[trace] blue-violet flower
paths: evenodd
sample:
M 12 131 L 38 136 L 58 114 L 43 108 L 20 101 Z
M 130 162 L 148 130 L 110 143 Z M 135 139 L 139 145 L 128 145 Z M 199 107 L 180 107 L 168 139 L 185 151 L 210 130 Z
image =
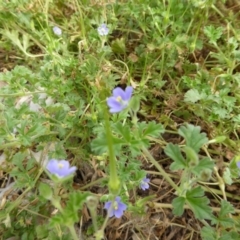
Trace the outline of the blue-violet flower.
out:
M 134 89 L 130 86 L 128 86 L 125 90 L 125 92 L 122 88 L 118 87 L 113 90 L 112 96 L 107 99 L 107 103 L 110 108 L 110 112 L 112 113 L 116 113 L 121 111 L 127 107 L 131 98 L 133 90 Z
M 240 168 L 240 161 L 237 162 L 237 167 Z
M 53 31 L 55 35 L 60 36 L 62 35 L 62 31 L 59 27 L 55 26 L 54 28 L 53 26 Z
M 123 213 L 127 208 L 127 207 L 122 201 L 121 203 L 121 199 L 118 195 L 115 199 L 115 201 L 109 201 L 105 203 L 104 208 L 105 209 L 108 211 L 109 217 L 115 216 L 116 218 L 120 218 L 123 214 Z
M 56 175 L 60 178 L 68 176 L 75 172 L 77 168 L 75 167 L 70 167 L 70 165 L 68 161 L 64 160 L 60 160 L 60 161 L 55 159 L 51 159 L 48 163 L 46 167 L 49 172 Z
M 109 29 L 106 24 L 105 25 L 104 23 L 100 25 L 97 30 L 98 30 L 98 34 L 101 36 L 105 36 L 108 35 L 109 31 Z
M 140 188 L 143 190 L 149 189 L 149 185 L 150 179 L 145 177 L 146 178 L 143 178 L 140 184 Z

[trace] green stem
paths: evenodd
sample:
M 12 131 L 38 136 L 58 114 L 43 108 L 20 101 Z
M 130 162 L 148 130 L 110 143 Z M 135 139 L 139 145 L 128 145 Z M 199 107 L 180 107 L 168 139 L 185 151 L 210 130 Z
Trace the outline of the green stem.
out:
M 120 186 L 120 182 L 118 178 L 116 164 L 116 160 L 113 145 L 111 128 L 108 116 L 108 113 L 105 106 L 104 108 L 105 114 L 105 127 L 107 142 L 109 154 L 110 175 L 109 183 L 109 187 L 113 194 L 117 194 Z
M 145 155 L 158 170 L 167 182 L 178 192 L 179 192 L 179 188 L 175 183 L 164 170 L 161 166 L 152 156 L 147 149 L 143 146 L 142 145 L 142 150 Z
M 68 226 L 68 228 L 72 236 L 72 239 L 75 240 L 79 240 L 79 239 L 74 228 L 74 226 Z M 81 239 L 81 238 L 80 237 L 80 239 Z
M 89 208 L 89 209 L 92 219 L 94 230 L 96 233 L 98 230 L 97 219 L 97 215 L 96 212 L 97 214 L 97 209 L 95 209 Z
M 0 146 L 0 150 L 11 147 L 17 147 L 21 146 L 21 142 L 19 141 L 16 141 L 12 142 L 3 144 Z
M 96 239 L 97 240 L 102 240 L 104 237 L 104 229 L 106 228 L 109 217 L 108 213 L 103 224 L 101 228 L 101 229 L 98 230 L 95 235 Z
M 165 203 L 149 202 L 148 201 L 149 206 L 156 209 L 168 208 L 172 209 L 173 207 L 173 205 L 171 204 Z M 211 207 L 211 209 L 215 212 L 220 212 L 221 210 L 221 208 L 217 207 Z M 184 205 L 183 208 L 186 209 L 190 209 L 192 208 L 188 205 Z M 240 213 L 240 210 L 239 209 L 235 209 L 236 214 L 237 213 Z
M 34 94 L 45 93 L 44 91 L 38 91 L 34 92 L 21 92 L 9 94 L 0 94 L 0 97 L 18 97 L 32 95 Z
M 84 18 L 82 9 L 79 3 L 79 1 L 75 0 L 76 5 L 78 10 L 78 12 L 80 16 L 79 21 L 81 29 L 82 40 L 83 39 L 84 41 L 85 46 L 86 44 L 86 49 L 88 49 L 88 42 L 86 38 L 86 31 L 84 23 Z
M 63 209 L 61 205 L 58 197 L 54 197 L 58 195 L 58 191 L 60 187 L 60 185 L 59 184 L 55 184 L 54 191 L 54 195 L 55 195 L 51 200 L 51 201 L 53 205 L 54 206 L 62 213 L 63 213 Z M 70 232 L 72 236 L 72 239 L 75 240 L 79 240 L 78 236 L 77 236 L 75 228 L 74 230 L 74 225 L 75 224 L 71 225 L 66 224 L 66 225 Z
M 104 227 L 102 230 L 102 228 L 96 232 L 95 237 L 96 240 L 102 240 L 104 236 Z
M 107 179 L 108 178 L 100 178 L 96 180 L 91 182 L 90 183 L 83 186 L 78 189 L 81 190 L 87 189 L 92 186 L 96 186 L 94 185 L 98 184 Z
M 16 148 L 21 146 L 23 144 L 19 141 L 15 141 L 11 142 L 0 145 L 0 150 L 11 147 L 16 147 Z M 48 133 L 36 135 L 35 136 L 31 138 L 31 142 L 35 140 L 37 138 L 44 135 L 44 136 L 47 135 L 56 135 L 59 133 L 57 132 L 50 132 Z
M 92 218 L 93 228 L 94 226 L 94 231 L 96 232 L 98 231 L 97 216 L 97 210 L 98 202 L 98 198 L 94 196 L 88 196 L 86 200 L 86 204 L 90 212 Z

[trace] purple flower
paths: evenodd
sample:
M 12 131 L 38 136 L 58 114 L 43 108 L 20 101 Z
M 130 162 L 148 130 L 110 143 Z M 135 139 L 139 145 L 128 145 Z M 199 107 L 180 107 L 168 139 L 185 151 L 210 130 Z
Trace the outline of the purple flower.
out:
M 59 27 L 55 26 L 54 28 L 53 26 L 53 31 L 55 35 L 60 36 L 62 35 L 62 31 Z
M 98 27 L 97 31 L 98 29 L 98 33 L 100 36 L 104 36 L 108 35 L 109 31 L 109 29 L 106 24 L 102 24 Z
M 109 201 L 105 203 L 104 208 L 105 209 L 108 211 L 109 217 L 115 216 L 116 218 L 120 218 L 123 214 L 123 213 L 127 208 L 127 207 L 123 202 L 122 204 L 121 199 L 118 195 L 115 199 L 115 201 Z
M 122 88 L 118 87 L 113 90 L 113 92 L 112 96 L 107 99 L 107 103 L 110 108 L 110 112 L 112 113 L 116 113 L 121 111 L 127 107 L 132 95 L 133 89 L 131 86 L 128 86 L 125 90 L 125 92 Z
M 46 167 L 49 172 L 56 175 L 60 178 L 65 177 L 75 172 L 77 168 L 75 167 L 70 167 L 70 166 L 69 162 L 65 160 L 61 160 L 59 161 L 55 159 L 51 159 L 48 163 Z
M 240 161 L 237 162 L 237 167 L 240 168 Z
M 140 184 L 140 188 L 143 190 L 149 189 L 149 185 L 150 179 L 145 177 L 146 178 L 143 178 Z

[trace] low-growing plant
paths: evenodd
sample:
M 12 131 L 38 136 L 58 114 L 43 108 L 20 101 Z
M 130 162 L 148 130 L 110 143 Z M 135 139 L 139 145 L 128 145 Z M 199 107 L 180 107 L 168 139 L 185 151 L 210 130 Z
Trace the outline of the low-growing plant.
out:
M 0 54 L 0 151 L 0 173 L 1 179 L 0 200 L 0 239 L 92 239 L 126 239 L 131 237 L 135 239 L 166 239 L 163 229 L 178 227 L 185 228 L 186 239 L 220 240 L 229 239 L 238 240 L 240 230 L 237 189 L 239 185 L 240 162 L 238 129 L 239 125 L 239 83 L 238 64 L 239 59 L 237 22 L 239 15 L 233 11 L 227 15 L 225 1 L 180 1 L 175 0 L 163 1 L 43 1 L 32 2 L 22 1 L 0 2 L 0 39 L 4 54 L 3 62 Z M 167 209 L 172 209 L 172 220 L 168 215 Z M 164 213 L 164 227 L 159 211 Z M 190 228 L 189 217 L 196 224 Z M 126 221 L 117 230 L 121 220 Z

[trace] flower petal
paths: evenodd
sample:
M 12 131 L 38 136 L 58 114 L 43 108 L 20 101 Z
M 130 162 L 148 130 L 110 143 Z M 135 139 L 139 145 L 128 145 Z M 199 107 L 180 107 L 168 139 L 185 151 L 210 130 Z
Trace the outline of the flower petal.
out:
M 120 203 L 121 199 L 121 197 L 117 196 L 115 199 L 116 202 Z
M 123 216 L 123 211 L 120 209 L 118 209 L 114 211 L 114 214 L 116 218 L 121 218 L 122 214 Z
M 70 165 L 68 161 L 64 160 L 60 160 L 59 162 L 58 160 L 58 164 L 62 164 L 64 166 L 61 168 L 65 169 L 69 168 Z
M 125 90 L 125 95 L 123 99 L 125 101 L 129 101 L 132 95 L 133 89 L 131 86 L 128 86 Z
M 109 107 L 113 108 L 117 107 L 116 108 L 122 107 L 122 104 L 121 103 L 117 101 L 115 97 L 110 97 L 107 99 L 107 103 Z
M 46 167 L 48 171 L 52 174 L 54 174 L 61 178 L 64 177 L 65 177 L 73 173 L 78 168 L 74 167 L 69 168 L 71 167 L 70 166 L 69 162 L 65 160 L 61 160 L 59 161 L 55 159 L 53 159 L 49 161 Z
M 125 211 L 127 208 L 126 204 L 125 204 L 121 202 L 119 202 L 118 205 L 118 209 L 122 209 L 120 210 Z
M 117 113 L 122 111 L 123 109 L 123 107 L 119 108 L 121 107 L 117 108 L 112 108 L 108 111 L 111 113 Z
M 104 209 L 108 209 L 106 210 L 110 209 L 110 208 L 112 204 L 112 203 L 113 202 L 109 201 L 105 203 L 104 208 Z
M 114 89 L 113 92 L 113 97 L 117 98 L 118 97 L 120 96 L 124 101 L 125 97 L 125 92 L 122 88 L 118 87 Z
M 108 214 L 109 218 L 110 218 L 115 215 L 115 211 L 113 209 L 109 209 L 108 212 Z
M 68 169 L 69 174 L 75 173 L 74 172 L 78 169 L 74 166 L 70 168 L 69 167 L 69 171 Z
M 57 169 L 57 165 L 58 161 L 55 159 L 51 159 L 48 163 L 46 167 L 49 172 L 51 172 L 51 173 L 56 171 Z
M 107 210 L 109 217 L 112 217 L 114 215 L 114 211 L 112 207 L 112 201 L 109 201 L 105 203 L 104 208 L 105 209 Z
M 143 190 L 149 189 L 149 185 L 150 179 L 146 177 L 144 177 L 140 183 L 140 188 Z
M 128 105 L 132 95 L 133 89 L 131 86 L 127 86 L 125 91 L 121 88 L 119 87 L 115 88 L 112 92 L 112 96 L 108 98 L 107 99 L 107 103 L 110 108 L 110 110 L 108 110 L 112 113 L 116 113 L 121 111 L 126 108 L 127 108 Z
M 117 101 L 116 100 L 114 97 L 110 97 L 107 99 L 107 103 L 110 108 L 110 112 L 113 113 L 119 112 L 123 110 L 125 107 L 126 106 L 124 106 L 120 103 Z

